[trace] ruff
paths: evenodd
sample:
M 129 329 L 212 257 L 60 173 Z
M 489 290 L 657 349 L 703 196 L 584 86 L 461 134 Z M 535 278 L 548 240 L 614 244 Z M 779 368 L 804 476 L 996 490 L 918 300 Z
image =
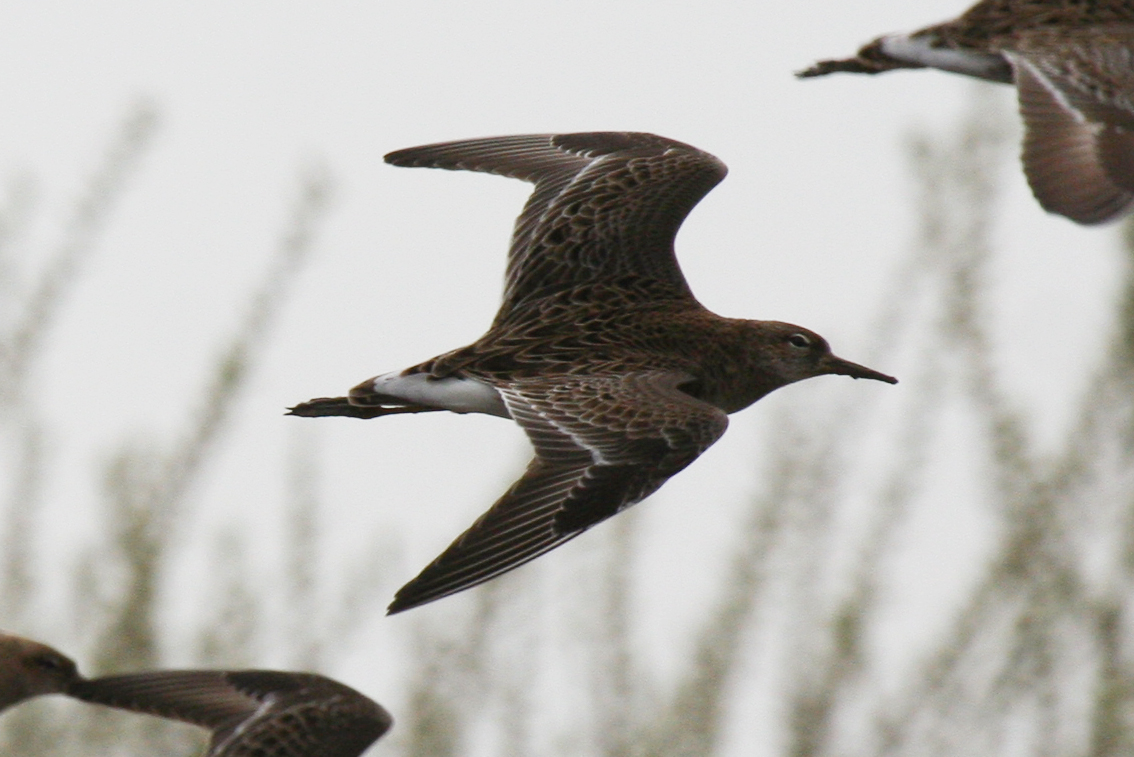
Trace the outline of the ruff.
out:
M 531 560 L 649 495 L 700 455 L 726 431 L 727 416 L 788 383 L 829 373 L 894 382 L 893 378 L 834 356 L 822 336 L 787 323 L 724 318 L 709 311 L 694 298 L 677 264 L 672 244 L 679 227 L 694 205 L 725 176 L 726 167 L 713 156 L 677 141 L 640 133 L 587 133 L 489 138 L 418 147 L 392 153 L 385 158 L 393 165 L 483 171 L 527 180 L 536 186 L 517 222 L 509 255 L 503 303 L 489 331 L 474 343 L 412 367 L 365 381 L 344 397 L 315 399 L 290 410 L 301 416 L 341 415 L 366 418 L 395 413 L 436 411 L 479 412 L 511 418 L 525 430 L 536 452 L 523 476 L 451 546 L 398 592 L 388 611 L 399 612 L 479 584 Z
M 1043 208 L 1082 224 L 1095 224 L 1113 220 L 1128 212 L 1134 202 L 1134 3 L 1129 0 L 984 0 L 958 18 L 905 35 L 885 35 L 865 45 L 854 58 L 822 61 L 797 75 L 810 78 L 837 72 L 875 73 L 902 68 L 934 68 L 1015 85 L 1025 129 L 1022 157 L 1024 171 L 1035 196 Z

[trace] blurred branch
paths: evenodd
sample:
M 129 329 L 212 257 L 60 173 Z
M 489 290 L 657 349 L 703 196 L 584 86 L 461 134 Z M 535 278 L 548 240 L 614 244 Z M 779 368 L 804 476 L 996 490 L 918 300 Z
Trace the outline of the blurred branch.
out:
M 323 513 L 320 492 L 321 477 L 313 429 L 304 423 L 291 426 L 286 490 L 288 505 L 285 512 L 286 546 L 284 558 L 285 591 L 288 610 L 287 625 L 292 666 L 297 669 L 317 671 L 325 669 L 328 653 L 343 649 L 363 626 L 367 618 L 382 616 L 386 598 L 383 594 L 387 563 L 386 537 L 380 533 L 374 535 L 361 559 L 355 562 L 348 561 L 337 586 L 326 580 L 327 574 L 343 568 L 342 561 L 327 557 L 346 557 L 326 548 L 322 531 Z
M 286 491 L 289 505 L 286 512 L 286 587 L 289 612 L 289 634 L 295 666 L 301 670 L 319 670 L 324 650 L 318 622 L 320 614 L 317 574 L 320 541 L 318 485 L 319 479 L 310 431 L 296 426 L 290 434 Z
M 3 562 L 0 577 L 0 607 L 10 623 L 24 616 L 33 593 L 32 569 L 35 521 L 39 514 L 44 465 L 44 429 L 22 391 L 28 370 L 56 313 L 77 279 L 82 264 L 91 254 L 116 202 L 124 192 L 154 130 L 157 115 L 152 103 L 140 102 L 132 106 L 98 169 L 91 176 L 67 223 L 60 246 L 53 252 L 31 295 L 19 303 L 16 296 L 5 296 L 0 318 L 0 420 L 10 423 L 13 439 L 11 467 L 13 483 L 3 496 L 5 528 L 0 546 Z M 29 222 L 34 189 L 31 179 L 22 177 L 11 183 L 0 220 L 0 290 L 0 294 L 10 294 L 15 287 L 11 247 Z
M 594 609 L 599 627 L 597 637 L 593 641 L 597 657 L 592 686 L 595 708 L 594 717 L 598 738 L 599 753 L 605 757 L 629 757 L 640 753 L 634 746 L 641 737 L 638 731 L 642 713 L 638 712 L 645 678 L 637 673 L 633 660 L 630 633 L 633 544 L 640 512 L 631 510 L 614 519 L 606 528 L 607 548 L 602 550 L 601 584 Z
M 300 182 L 300 190 L 285 233 L 273 258 L 261 289 L 252 298 L 251 305 L 235 336 L 220 357 L 191 429 L 178 443 L 168 458 L 162 480 L 163 497 L 171 502 L 179 499 L 199 469 L 201 463 L 231 413 L 239 392 L 245 383 L 268 333 L 285 301 L 288 288 L 309 256 L 314 234 L 328 207 L 331 186 L 328 174 L 321 168 L 306 171 Z
M 22 309 L 22 318 L 0 342 L 0 386 L 4 387 L 0 399 L 9 401 L 20 392 L 29 365 L 66 295 L 74 285 L 82 265 L 94 250 L 99 235 L 105 226 L 115 203 L 123 193 L 153 135 L 157 121 L 157 110 L 151 102 L 143 100 L 133 105 L 101 165 L 89 180 L 84 194 L 76 204 L 73 215 L 65 225 L 64 239 L 49 259 L 45 270 Z
M 501 585 L 516 585 L 520 574 L 490 582 L 476 590 L 474 611 L 467 622 L 455 624 L 445 633 L 430 632 L 420 625 L 414 629 L 412 659 L 415 667 L 409 679 L 406 712 L 400 719 L 403 724 L 401 739 L 402 750 L 406 757 L 456 757 L 466 752 L 462 745 L 467 736 L 472 716 L 485 708 L 487 694 L 493 682 L 493 677 L 490 639 L 500 615 Z
M 256 634 L 265 621 L 263 606 L 260 595 L 249 586 L 245 541 L 237 533 L 227 532 L 220 536 L 214 548 L 215 554 L 210 558 L 212 594 L 206 605 L 212 610 L 203 614 L 195 658 L 203 667 L 238 668 L 253 667 L 256 661 Z
M 95 659 L 97 672 L 148 668 L 156 664 L 155 591 L 162 561 L 181 516 L 186 491 L 228 420 L 269 329 L 282 306 L 288 287 L 311 249 L 314 230 L 328 203 L 328 179 L 322 172 L 311 172 L 302 179 L 299 195 L 286 232 L 271 263 L 264 282 L 236 334 L 217 363 L 192 426 L 168 454 L 155 457 L 126 448 L 111 464 L 109 525 L 114 553 L 123 566 L 123 585 L 113 593 L 124 600 L 109 613 L 112 619 L 102 636 Z M 139 470 L 139 461 L 145 457 L 148 461 Z
M 105 518 L 111 541 L 102 551 L 101 564 L 117 563 L 118 573 L 109 578 L 115 586 L 101 588 L 103 626 L 91 654 L 93 672 L 101 674 L 127 670 L 142 670 L 160 666 L 160 632 L 156 617 L 161 605 L 161 580 L 177 528 L 184 515 L 186 493 L 221 434 L 287 295 L 288 288 L 311 250 L 314 231 L 328 204 L 328 179 L 322 171 L 305 174 L 286 232 L 271 262 L 264 281 L 235 335 L 216 364 L 191 428 L 166 454 L 135 446 L 124 446 L 108 466 Z M 165 723 L 146 721 L 132 731 L 113 725 L 112 716 L 98 711 L 89 717 L 88 740 L 104 747 L 132 737 L 143 749 L 168 751 L 172 745 L 185 744 L 184 732 Z M 249 610 L 246 601 L 234 608 L 231 596 L 221 602 L 219 622 L 226 625 L 202 636 L 203 650 L 239 657 L 245 654 L 255 620 L 241 615 Z M 221 592 L 243 591 L 244 583 L 232 568 L 222 576 Z
M 34 581 L 32 572 L 34 545 L 34 523 L 42 504 L 41 496 L 43 463 L 43 432 L 39 425 L 29 418 L 17 432 L 18 438 L 17 460 L 13 463 L 15 478 L 10 495 L 5 504 L 5 526 L 0 541 L 0 615 L 12 622 L 25 617 L 34 594 Z
M 731 560 L 723 596 L 718 600 L 697 637 L 690 670 L 683 675 L 668 706 L 657 715 L 649 731 L 645 754 L 651 757 L 666 755 L 689 757 L 717 754 L 725 715 L 726 697 L 742 652 L 742 643 L 752 624 L 752 615 L 764 584 L 772 568 L 775 541 L 781 535 L 788 509 L 795 502 L 800 466 L 805 464 L 795 446 L 779 445 L 768 474 L 768 493 L 756 500 L 751 510 L 749 523 Z
M 1108 635 L 1110 611 L 1099 606 L 1081 572 L 1085 561 L 1097 560 L 1080 549 L 1095 551 L 1099 535 L 1086 536 L 1077 544 L 1070 536 L 1077 530 L 1091 531 L 1081 514 L 1099 498 L 1088 494 L 1101 471 L 1093 454 L 1107 447 L 1105 438 L 1116 431 L 1130 439 L 1128 431 L 1098 420 L 1129 418 L 1129 398 L 1095 385 L 1084 398 L 1085 422 L 1072 433 L 1065 457 L 1041 466 L 1032 456 L 1022 416 L 1010 407 L 996 380 L 990 343 L 986 336 L 983 273 L 989 251 L 989 216 L 986 199 L 988 154 L 973 145 L 971 133 L 951 155 L 943 154 L 931 160 L 959 191 L 970 196 L 968 213 L 946 215 L 923 233 L 925 244 L 939 244 L 953 262 L 944 281 L 949 292 L 943 325 L 964 370 L 963 389 L 985 431 L 994 490 L 1006 527 L 985 574 L 975 587 L 948 636 L 930 658 L 920 679 L 884 711 L 882 753 L 893 754 L 926 751 L 989 753 L 1021 739 L 1021 712 L 1028 711 L 1030 755 L 1080 755 L 1084 745 L 1072 718 L 1081 704 L 1068 682 L 1083 676 L 1084 659 L 1099 658 L 1101 696 L 1095 707 L 1096 729 L 1116 723 L 1119 699 L 1130 693 L 1113 681 L 1124 668 Z M 1096 748 L 1116 740 L 1095 734 Z M 949 205 L 932 203 L 935 213 Z M 923 183 L 933 187 L 932 174 Z M 1113 354 L 1124 361 L 1123 349 Z
M 16 305 L 17 296 L 14 292 L 17 288 L 15 255 L 12 248 L 28 226 L 35 197 L 35 187 L 31 177 L 24 175 L 19 175 L 9 183 L 6 194 L 0 209 L 0 324 L 5 324 L 3 331 L 5 340 L 9 338 L 7 323 L 20 311 Z

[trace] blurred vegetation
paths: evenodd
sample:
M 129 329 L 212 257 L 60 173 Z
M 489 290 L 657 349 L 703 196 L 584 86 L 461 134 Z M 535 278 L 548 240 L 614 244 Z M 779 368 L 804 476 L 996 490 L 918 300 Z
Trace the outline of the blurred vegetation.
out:
M 300 178 L 298 195 L 276 252 L 235 333 L 221 349 L 186 430 L 167 444 L 124 443 L 106 465 L 101 511 L 102 531 L 75 578 L 74 607 L 88 675 L 161 667 L 164 632 L 157 616 L 174 601 L 163 581 L 169 555 L 184 522 L 192 517 L 192 498 L 185 495 L 217 445 L 296 276 L 311 251 L 315 232 L 327 208 L 331 183 L 323 170 L 309 170 Z M 4 627 L 42 638 L 59 639 L 61 628 L 37 623 L 32 601 L 36 560 L 29 547 L 37 542 L 33 528 L 41 501 L 41 423 L 24 387 L 55 315 L 88 258 L 97 251 L 98 238 L 156 126 L 156 111 L 149 102 L 134 106 L 79 203 L 64 239 L 10 323 L 0 324 L 0 424 L 12 445 L 9 471 L 13 473 L 5 498 L 0 604 Z M 72 753 L 127 754 L 186 753 L 188 743 L 201 742 L 201 733 L 195 729 L 93 709 L 67 721 L 65 730 L 50 709 L 34 704 L 9 717 L 0 747 L 5 756 L 59 754 L 68 742 Z M 256 596 L 239 570 L 242 541 L 223 537 L 214 576 L 220 585 L 217 617 L 204 618 L 198 645 L 203 663 L 215 666 L 248 666 L 256 657 L 251 647 L 257 621 Z M 24 205 L 13 201 L 0 237 L 0 270 L 16 268 L 16 251 L 2 244 L 17 236 L 10 231 L 27 221 Z M 292 549 L 310 550 L 310 544 L 300 541 Z
M 486 671 L 507 670 L 517 652 L 488 649 L 479 639 L 510 635 L 538 606 L 568 601 L 521 579 L 509 586 L 510 607 L 484 613 L 469 627 L 432 642 L 409 712 L 400 713 L 406 754 L 457 755 L 487 740 L 466 725 L 505 716 L 497 730 L 529 734 L 523 748 L 485 752 L 643 757 L 751 754 L 755 745 L 729 741 L 736 725 L 755 716 L 738 708 L 747 675 L 771 678 L 776 724 L 759 744 L 760 753 L 805 757 L 824 755 L 1118 755 L 1134 750 L 1134 682 L 1131 645 L 1134 496 L 1134 265 L 1127 265 L 1126 292 L 1116 319 L 1113 346 L 1079 404 L 1078 420 L 1059 454 L 1041 458 L 1027 430 L 1027 419 L 998 380 L 990 334 L 989 272 L 1001 170 L 1018 170 L 1004 100 L 981 86 L 974 87 L 968 114 L 951 137 L 919 135 L 910 141 L 919 223 L 916 237 L 879 308 L 873 364 L 903 359 L 904 408 L 897 418 L 881 418 L 857 394 L 846 407 L 791 411 L 771 422 L 781 436 L 762 465 L 762 482 L 713 610 L 706 615 L 679 680 L 659 684 L 628 644 L 632 512 L 587 536 L 611 558 L 582 603 L 570 604 L 557 619 L 588 612 L 604 614 L 589 670 L 595 709 L 575 719 L 575 737 L 553 745 L 538 734 L 559 703 L 553 698 L 518 709 L 498 706 L 507 696 Z M 957 451 L 943 441 L 944 415 L 964 414 L 971 438 L 965 439 L 995 530 L 989 553 L 945 631 L 890 684 L 893 662 L 877 642 L 899 533 L 926 492 L 934 459 Z M 865 498 L 871 503 L 866 529 L 847 535 L 844 514 Z M 507 685 L 533 692 L 537 678 L 530 671 Z M 1134 223 L 1127 222 L 1123 246 L 1134 264 Z M 454 695 L 450 688 L 456 670 L 475 679 Z M 775 649 L 774 670 L 767 670 L 767 647 Z
M 635 646 L 635 536 L 638 513 L 633 511 L 592 532 L 571 592 L 552 591 L 537 564 L 476 590 L 473 612 L 444 628 L 411 623 L 410 668 L 395 732 L 373 752 L 435 757 L 470 754 L 641 757 L 752 754 L 757 746 L 737 738 L 738 725 L 754 719 L 745 692 L 758 677 L 775 702 L 760 752 L 791 757 L 960 754 L 1119 755 L 1134 753 L 1134 674 L 1131 644 L 1134 562 L 1134 222 L 1125 226 L 1126 278 L 1110 347 L 1079 402 L 1074 426 L 1056 454 L 1039 454 L 1025 414 L 999 380 L 990 324 L 989 277 L 1001 170 L 1016 170 L 1004 100 L 977 86 L 966 117 L 948 137 L 919 135 L 910 144 L 919 226 L 879 308 L 873 356 L 864 363 L 904 364 L 901 407 L 891 417 L 857 393 L 843 406 L 786 411 L 771 422 L 778 431 L 726 569 L 676 680 L 659 680 Z M 195 515 L 189 489 L 224 442 L 226 425 L 307 255 L 327 205 L 330 184 L 323 172 L 306 172 L 275 255 L 237 330 L 219 351 L 188 428 L 165 444 L 123 444 L 107 462 L 99 516 L 102 528 L 73 583 L 74 628 L 44 625 L 33 603 L 41 560 L 34 550 L 45 466 L 44 427 L 26 386 L 63 299 L 98 248 L 98 236 L 145 151 L 156 122 L 153 106 L 141 104 L 129 115 L 75 211 L 62 243 L 24 296 L 13 283 L 21 269 L 20 233 L 34 209 L 28 182 L 15 182 L 0 210 L 0 407 L 0 509 L 0 626 L 61 645 L 94 673 L 162 667 L 167 640 L 159 616 L 174 600 L 166 588 L 172 544 Z M 286 623 L 296 668 L 329 670 L 335 643 L 376 614 L 375 566 L 359 566 L 355 583 L 329 589 L 320 583 L 320 508 L 312 438 L 296 436 L 288 465 L 283 585 L 256 587 L 245 570 L 246 534 L 220 534 L 214 553 L 212 616 L 199 618 L 197 661 L 213 667 L 258 665 L 257 643 L 266 625 Z M 899 536 L 928 491 L 933 464 L 957 449 L 944 441 L 946 414 L 965 418 L 967 454 L 976 484 L 994 532 L 974 577 L 942 632 L 898 665 L 881 640 Z M 197 733 L 146 719 L 95 713 L 63 703 L 36 702 L 3 716 L 0 749 L 5 756 L 193 754 L 201 742 Z M 264 592 L 285 593 L 288 618 L 271 618 Z M 568 661 L 570 686 L 548 679 L 549 660 Z M 863 528 L 844 527 L 850 512 Z

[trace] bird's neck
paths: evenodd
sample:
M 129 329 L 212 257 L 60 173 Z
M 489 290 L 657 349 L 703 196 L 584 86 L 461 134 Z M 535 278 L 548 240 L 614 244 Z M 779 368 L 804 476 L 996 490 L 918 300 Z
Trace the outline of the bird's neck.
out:
M 759 337 L 760 322 L 735 319 L 721 319 L 718 336 L 706 341 L 707 352 L 702 363 L 702 399 L 729 413 L 744 409 L 783 384 L 769 368 L 767 357 L 761 348 L 763 341 Z

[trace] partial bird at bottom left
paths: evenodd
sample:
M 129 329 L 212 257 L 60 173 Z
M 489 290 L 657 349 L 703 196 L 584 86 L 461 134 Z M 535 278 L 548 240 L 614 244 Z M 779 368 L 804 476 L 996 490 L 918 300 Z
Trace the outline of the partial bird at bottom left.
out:
M 50 694 L 62 694 L 90 703 L 187 722 L 212 731 L 207 757 L 237 757 L 254 754 L 264 757 L 305 757 L 316 753 L 325 757 L 357 757 L 392 727 L 393 718 L 381 705 L 346 685 L 318 674 L 261 670 L 161 670 L 88 679 L 79 674 L 75 662 L 52 647 L 0 631 L 0 712 L 29 698 Z

